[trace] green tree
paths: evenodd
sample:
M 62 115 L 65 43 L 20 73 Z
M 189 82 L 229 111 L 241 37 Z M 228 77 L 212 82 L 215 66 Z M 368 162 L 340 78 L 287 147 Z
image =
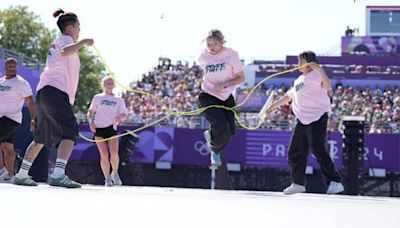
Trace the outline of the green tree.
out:
M 8 9 L 0 10 L 0 45 L 7 49 L 22 53 L 27 57 L 38 58 L 41 62 L 45 62 L 50 44 L 56 37 L 58 33 L 56 30 L 51 30 L 42 23 L 39 16 L 28 10 L 28 7 L 24 6 L 10 6 Z M 93 53 L 87 48 L 82 48 L 79 53 L 81 63 L 80 78 L 75 105 L 75 107 L 85 112 L 93 96 L 101 90 L 100 83 L 100 79 L 105 73 L 105 67 Z
M 105 76 L 105 68 L 103 64 L 99 60 L 88 48 L 85 48 L 80 50 L 79 54 L 81 63 L 80 76 L 77 92 L 77 98 L 75 103 L 75 107 L 84 112 L 86 112 L 89 104 L 90 104 L 91 100 L 95 94 L 101 92 L 100 79 Z
M 56 35 L 56 31 L 48 29 L 40 19 L 40 17 L 32 12 L 28 11 L 28 7 L 24 6 L 12 6 L 7 9 L 0 11 L 0 45 L 7 49 L 22 53 L 26 56 L 39 59 L 41 62 L 45 62 L 49 45 Z

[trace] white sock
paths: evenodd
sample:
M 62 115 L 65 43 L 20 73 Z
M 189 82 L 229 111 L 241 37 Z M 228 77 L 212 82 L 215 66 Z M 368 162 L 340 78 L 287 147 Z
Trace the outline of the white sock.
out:
M 56 162 L 54 171 L 52 175 L 54 177 L 60 177 L 64 175 L 65 175 L 65 170 L 67 162 L 66 160 L 61 159 L 57 159 Z
M 32 163 L 24 159 L 22 163 L 18 173 L 17 175 L 20 177 L 24 177 L 28 176 L 29 171 L 32 165 Z
M 5 168 L 4 166 L 1 170 L 0 168 L 0 175 L 4 172 Z

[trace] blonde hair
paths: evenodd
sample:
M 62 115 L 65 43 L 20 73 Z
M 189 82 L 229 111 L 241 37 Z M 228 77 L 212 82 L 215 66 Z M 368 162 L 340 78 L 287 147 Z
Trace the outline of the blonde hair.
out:
M 225 38 L 221 31 L 217 29 L 214 29 L 210 30 L 206 38 L 206 41 L 210 39 L 213 39 L 218 41 L 222 43 L 225 43 Z
M 105 82 L 106 81 L 111 79 L 114 83 L 115 85 L 115 82 L 112 76 L 107 76 L 103 78 L 102 77 L 101 84 L 103 87 Z

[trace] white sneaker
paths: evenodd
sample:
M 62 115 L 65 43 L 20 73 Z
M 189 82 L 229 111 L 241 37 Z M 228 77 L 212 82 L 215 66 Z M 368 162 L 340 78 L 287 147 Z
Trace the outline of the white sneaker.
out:
M 3 180 L 8 176 L 9 176 L 9 171 L 8 173 L 7 169 L 4 168 L 2 171 L 2 173 L 0 175 L 0 181 Z
M 339 182 L 331 181 L 327 190 L 326 194 L 336 194 L 344 191 L 344 186 Z
M 12 183 L 13 178 L 14 177 L 8 174 L 5 175 L 3 175 L 0 179 L 0 183 Z
M 287 195 L 298 193 L 302 193 L 306 192 L 306 190 L 305 186 L 293 183 L 292 184 L 283 190 L 283 192 L 286 196 Z
M 112 180 L 114 185 L 117 186 L 121 186 L 122 184 L 122 182 L 118 174 L 114 174 L 116 175 L 111 175 L 110 177 Z
M 111 177 L 107 177 L 109 178 L 105 178 L 105 187 L 113 187 L 114 185 L 112 180 Z

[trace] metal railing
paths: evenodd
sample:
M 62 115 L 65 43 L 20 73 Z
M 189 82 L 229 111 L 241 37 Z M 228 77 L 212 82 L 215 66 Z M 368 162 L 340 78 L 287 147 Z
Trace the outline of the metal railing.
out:
M 23 53 L 19 53 L 9 49 L 3 48 L 1 45 L 0 48 L 0 59 L 14 58 L 17 59 L 18 63 L 30 68 L 37 70 L 40 70 L 44 68 L 44 63 L 40 62 L 40 60 L 38 59 L 25 56 Z

